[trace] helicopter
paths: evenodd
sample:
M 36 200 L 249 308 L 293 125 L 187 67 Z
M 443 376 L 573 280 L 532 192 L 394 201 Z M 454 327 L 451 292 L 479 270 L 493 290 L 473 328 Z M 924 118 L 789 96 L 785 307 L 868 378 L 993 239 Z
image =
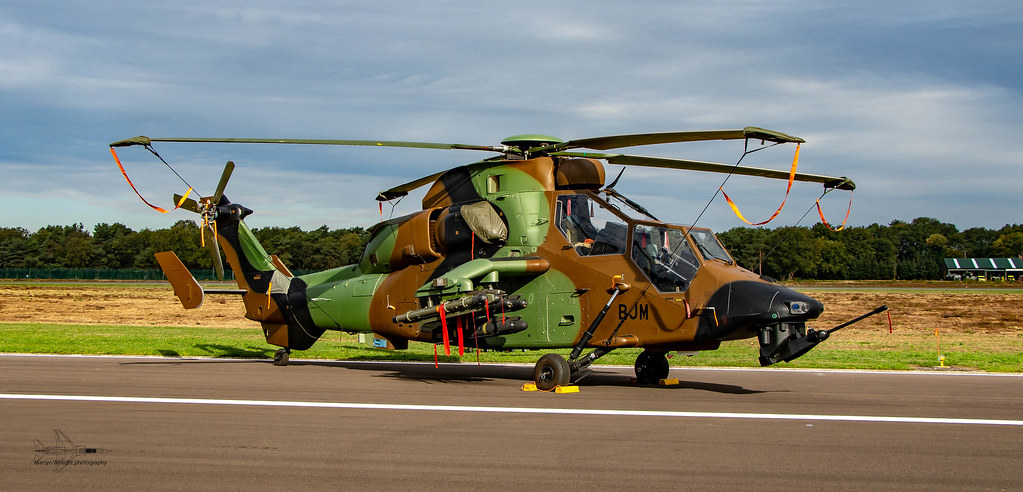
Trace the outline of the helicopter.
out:
M 290 351 L 308 349 L 327 331 L 366 334 L 377 348 L 407 349 L 410 341 L 430 343 L 449 356 L 454 345 L 461 356 L 467 346 L 492 351 L 545 350 L 533 369 L 536 388 L 548 392 L 584 377 L 595 360 L 619 348 L 642 348 L 634 364 L 637 383 L 654 384 L 669 377 L 668 353 L 715 350 L 725 341 L 758 338 L 761 366 L 799 358 L 838 329 L 878 312 L 882 308 L 826 331 L 806 327 L 824 311 L 822 302 L 739 266 L 709 228 L 662 222 L 639 204 L 606 184 L 604 163 L 745 175 L 822 184 L 826 190 L 855 190 L 850 179 L 789 171 L 680 159 L 604 152 L 633 146 L 716 140 L 742 140 L 767 145 L 798 144 L 804 139 L 757 127 L 739 129 L 632 134 L 570 140 L 536 134 L 513 135 L 495 146 L 396 141 L 235 138 L 131 138 L 109 144 L 116 161 L 116 147 L 143 146 L 162 159 L 152 148 L 152 142 L 344 145 L 486 151 L 497 155 L 438 172 L 378 193 L 377 201 L 390 201 L 428 184 L 420 211 L 374 224 L 359 263 L 303 275 L 293 275 L 279 258 L 264 249 L 244 221 L 253 211 L 228 199 L 224 192 L 235 165 L 229 160 L 213 195 L 195 199 L 175 194 L 176 206 L 200 215 L 219 278 L 224 275 L 220 249 L 234 273 L 238 289 L 203 289 L 172 250 L 155 255 L 185 309 L 199 308 L 206 294 L 241 294 L 246 318 L 260 323 L 267 343 L 277 346 L 273 364 L 288 365 Z M 571 349 L 567 358 L 554 349 Z

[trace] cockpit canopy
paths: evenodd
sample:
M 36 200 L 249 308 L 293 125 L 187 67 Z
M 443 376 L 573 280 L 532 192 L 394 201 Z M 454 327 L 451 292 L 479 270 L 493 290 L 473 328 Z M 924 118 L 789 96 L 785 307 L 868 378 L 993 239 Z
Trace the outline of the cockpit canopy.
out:
M 580 257 L 589 257 L 626 254 L 636 266 L 660 292 L 682 292 L 686 290 L 703 262 L 717 260 L 729 263 L 733 261 L 724 248 L 709 229 L 667 224 L 634 217 L 612 204 L 589 192 L 558 194 L 555 212 L 555 224 Z

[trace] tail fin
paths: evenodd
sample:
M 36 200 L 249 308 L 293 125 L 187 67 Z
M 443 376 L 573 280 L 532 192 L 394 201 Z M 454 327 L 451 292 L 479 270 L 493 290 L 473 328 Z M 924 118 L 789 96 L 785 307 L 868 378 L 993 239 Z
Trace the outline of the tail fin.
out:
M 193 309 L 201 306 L 204 299 L 204 293 L 202 288 L 178 257 L 173 251 L 168 251 L 154 254 L 168 280 L 171 284 L 175 294 L 179 299 L 185 309 Z
M 293 275 L 276 256 L 268 254 L 242 219 L 253 212 L 249 209 L 230 202 L 226 197 L 222 197 L 215 221 L 220 246 L 223 250 L 225 258 L 233 271 L 238 287 L 246 292 L 243 296 L 247 318 L 261 323 L 267 343 L 291 349 L 306 350 L 324 333 L 325 328 L 315 324 L 310 313 L 305 281 Z

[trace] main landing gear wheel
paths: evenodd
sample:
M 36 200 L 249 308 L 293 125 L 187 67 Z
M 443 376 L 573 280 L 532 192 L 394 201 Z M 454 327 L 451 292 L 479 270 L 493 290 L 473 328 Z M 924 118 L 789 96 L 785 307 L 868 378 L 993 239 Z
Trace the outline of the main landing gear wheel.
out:
M 653 352 L 649 350 L 644 350 L 637 358 L 635 364 L 635 369 L 637 380 L 640 384 L 656 384 L 662 379 L 666 379 L 669 373 L 670 368 L 665 352 Z
M 290 349 L 284 348 L 280 348 L 275 352 L 273 362 L 274 366 L 284 366 L 288 365 L 290 352 Z
M 571 370 L 567 361 L 559 354 L 550 353 L 541 357 L 537 363 L 534 370 L 534 380 L 538 389 L 544 391 L 549 391 L 553 389 L 557 386 L 562 386 L 566 385 L 570 382 L 571 374 Z

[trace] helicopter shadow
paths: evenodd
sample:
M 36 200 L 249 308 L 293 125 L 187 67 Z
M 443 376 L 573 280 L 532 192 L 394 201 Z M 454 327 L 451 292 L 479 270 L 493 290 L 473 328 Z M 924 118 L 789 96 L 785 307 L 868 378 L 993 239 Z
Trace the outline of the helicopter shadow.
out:
M 332 367 L 354 370 L 382 372 L 377 377 L 409 380 L 427 384 L 482 383 L 503 380 L 528 382 L 533 380 L 533 367 L 525 365 L 475 364 L 470 363 L 433 365 L 421 363 L 362 361 L 327 361 L 303 360 L 293 361 L 288 365 L 302 365 Z M 624 387 L 651 390 L 696 390 L 724 394 L 745 395 L 766 393 L 769 391 L 749 389 L 742 386 L 700 381 L 689 381 L 679 380 L 679 384 L 661 385 L 639 385 L 632 376 L 597 368 L 572 383 L 584 387 Z
M 214 357 L 229 358 L 243 358 L 264 359 L 273 357 L 274 350 L 263 348 L 233 346 L 218 344 L 194 344 L 194 348 L 208 352 Z
M 380 372 L 375 377 L 408 380 L 429 384 L 442 383 L 483 383 L 498 380 L 532 380 L 532 368 L 526 366 L 500 365 L 488 364 L 484 365 L 451 363 L 442 362 L 438 365 L 423 362 L 359 360 L 339 361 L 307 360 L 292 360 L 288 365 L 303 366 L 321 366 L 355 370 Z
M 334 360 L 292 359 L 287 366 L 308 367 L 318 367 L 377 372 L 373 377 L 412 381 L 425 384 L 480 384 L 497 381 L 531 382 L 533 378 L 533 367 L 524 364 L 518 365 L 458 363 L 441 363 L 437 365 L 422 362 L 361 360 Z M 743 386 L 702 381 L 679 380 L 678 384 L 662 385 L 640 384 L 629 374 L 608 369 L 596 368 L 571 383 L 581 387 L 610 387 L 631 388 L 636 390 L 657 391 L 695 390 L 721 394 L 744 395 L 778 392 L 774 391 L 750 389 Z M 164 354 L 166 359 L 120 362 L 125 365 L 194 364 L 274 364 L 271 355 L 256 351 L 247 358 L 190 358 Z
M 273 350 L 250 347 L 242 347 L 217 344 L 194 344 L 194 348 L 210 353 L 206 356 L 182 355 L 176 350 L 170 349 L 156 349 L 160 357 L 148 360 L 136 360 L 120 362 L 121 365 L 149 365 L 191 363 L 261 363 L 272 362 Z
M 601 372 L 597 369 L 592 373 L 584 376 L 574 383 L 580 386 L 614 386 L 619 387 L 642 388 L 653 390 L 673 391 L 678 390 L 699 390 L 722 394 L 729 394 L 742 395 L 766 393 L 770 391 L 749 389 L 742 386 L 701 381 L 692 381 L 677 379 L 677 384 L 639 384 L 634 377 L 618 374 L 612 374 Z

